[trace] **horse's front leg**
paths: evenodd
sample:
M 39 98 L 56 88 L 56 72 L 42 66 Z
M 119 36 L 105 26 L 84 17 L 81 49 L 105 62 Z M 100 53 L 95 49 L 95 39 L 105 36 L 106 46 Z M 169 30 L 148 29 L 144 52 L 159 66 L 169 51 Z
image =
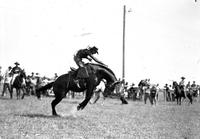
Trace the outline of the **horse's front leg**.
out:
M 22 88 L 22 94 L 23 92 L 21 99 L 24 99 L 26 89 L 24 88 Z
M 92 86 L 88 87 L 88 88 L 86 92 L 86 95 L 84 101 L 83 101 L 77 106 L 77 110 L 81 110 L 84 109 L 84 108 L 90 100 L 93 94 L 94 88 L 95 87 Z
M 179 99 L 179 105 L 181 105 L 181 96 Z
M 16 89 L 16 96 L 18 100 L 20 97 L 20 89 Z

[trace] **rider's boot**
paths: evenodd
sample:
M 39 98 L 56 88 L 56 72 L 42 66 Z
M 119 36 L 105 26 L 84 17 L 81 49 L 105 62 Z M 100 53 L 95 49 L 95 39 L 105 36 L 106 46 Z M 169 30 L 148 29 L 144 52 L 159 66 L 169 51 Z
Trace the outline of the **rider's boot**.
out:
M 78 69 L 77 76 L 74 80 L 74 81 L 79 88 L 80 88 L 80 84 L 79 79 L 84 79 L 89 77 L 88 72 L 86 68 L 87 67 L 81 67 Z

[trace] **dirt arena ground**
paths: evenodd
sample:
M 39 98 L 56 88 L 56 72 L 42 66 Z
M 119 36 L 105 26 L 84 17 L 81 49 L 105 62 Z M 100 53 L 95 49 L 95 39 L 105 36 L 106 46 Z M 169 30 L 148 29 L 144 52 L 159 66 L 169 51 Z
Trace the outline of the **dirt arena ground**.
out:
M 104 102 L 101 98 L 96 104 L 88 104 L 84 110 L 76 112 L 76 106 L 81 102 L 82 98 L 71 99 L 67 98 L 62 101 L 56 108 L 58 113 L 62 115 L 61 117 L 55 117 L 51 116 L 51 108 L 50 104 L 53 99 L 45 97 L 40 101 L 32 96 L 25 97 L 25 100 L 16 100 L 16 96 L 12 101 L 6 96 L 4 97 L 0 97 L 0 139 L 9 138 L 15 139 L 20 138 L 27 138 L 56 139 L 60 138 L 71 139 L 99 139 L 103 138 L 110 139 L 131 139 L 135 138 L 148 139 L 175 139 L 173 138 L 182 139 L 200 139 L 200 103 L 195 101 L 193 105 L 188 105 L 187 101 L 180 106 L 177 106 L 175 102 L 165 102 L 161 99 L 156 106 L 151 106 L 149 102 L 146 105 L 142 102 L 134 102 L 130 100 L 128 105 L 122 105 L 119 99 L 106 99 Z

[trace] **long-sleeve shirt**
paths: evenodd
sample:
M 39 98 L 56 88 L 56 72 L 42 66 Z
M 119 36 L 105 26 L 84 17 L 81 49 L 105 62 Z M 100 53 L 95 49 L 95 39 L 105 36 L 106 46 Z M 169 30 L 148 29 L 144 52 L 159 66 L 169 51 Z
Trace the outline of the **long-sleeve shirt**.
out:
M 12 78 L 10 74 L 10 70 L 8 69 L 7 69 L 4 75 L 4 83 L 10 83 L 10 82 Z
M 14 68 L 10 71 L 14 74 L 18 74 L 21 70 L 21 68 L 19 67 L 15 67 L 17 66 L 13 67 Z

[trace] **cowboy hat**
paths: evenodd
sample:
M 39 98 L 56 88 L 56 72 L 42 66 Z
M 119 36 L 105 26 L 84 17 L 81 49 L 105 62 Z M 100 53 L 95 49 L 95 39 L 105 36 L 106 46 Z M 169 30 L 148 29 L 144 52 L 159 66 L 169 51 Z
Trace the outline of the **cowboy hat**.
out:
M 185 79 L 186 78 L 182 76 L 181 79 Z
M 37 73 L 36 72 L 35 77 L 40 77 L 40 75 L 41 74 Z
M 98 55 L 98 48 L 95 46 L 91 47 L 89 47 L 89 50 L 95 51 Z
M 21 65 L 17 62 L 13 63 L 16 65 Z

